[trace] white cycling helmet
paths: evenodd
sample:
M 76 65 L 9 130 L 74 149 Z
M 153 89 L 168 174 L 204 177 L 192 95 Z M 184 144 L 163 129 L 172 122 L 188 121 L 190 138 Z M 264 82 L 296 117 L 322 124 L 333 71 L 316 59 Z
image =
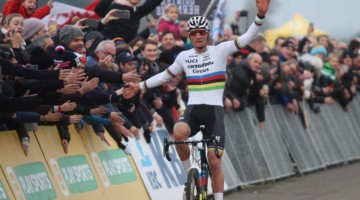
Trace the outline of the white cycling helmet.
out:
M 194 16 L 189 19 L 187 23 L 187 32 L 189 32 L 195 29 L 202 29 L 207 31 L 208 33 L 210 30 L 210 24 L 208 20 L 204 17 L 200 16 Z

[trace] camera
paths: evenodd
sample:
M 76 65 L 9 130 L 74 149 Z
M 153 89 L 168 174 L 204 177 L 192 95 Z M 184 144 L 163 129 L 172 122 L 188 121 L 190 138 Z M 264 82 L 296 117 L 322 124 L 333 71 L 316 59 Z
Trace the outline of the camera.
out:
M 240 16 L 243 17 L 247 17 L 248 15 L 248 11 L 246 10 L 241 10 L 240 12 Z
M 30 69 L 34 70 L 38 70 L 38 65 L 28 65 L 27 68 Z
M 2 28 L 1 31 L 3 35 L 7 35 L 9 37 L 13 37 L 15 33 L 15 30 L 8 30 L 4 28 Z

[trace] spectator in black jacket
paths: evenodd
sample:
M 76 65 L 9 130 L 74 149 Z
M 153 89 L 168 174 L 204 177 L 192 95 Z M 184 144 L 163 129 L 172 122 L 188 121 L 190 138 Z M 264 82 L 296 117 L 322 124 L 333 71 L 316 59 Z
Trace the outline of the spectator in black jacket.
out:
M 121 37 L 128 43 L 133 39 L 134 39 L 138 31 L 140 23 L 141 18 L 148 14 L 158 6 L 164 0 L 150 0 L 146 1 L 143 5 L 137 6 L 141 0 L 115 0 L 117 1 L 109 0 L 103 0 L 95 7 L 95 11 L 99 16 L 103 17 L 112 9 L 116 9 L 123 10 L 129 13 L 128 17 L 111 21 L 106 25 L 103 31 L 105 37 L 109 39 L 113 39 L 117 37 Z
M 265 117 L 264 109 L 265 103 L 264 99 L 268 94 L 267 88 L 263 88 L 263 82 L 256 76 L 260 76 L 258 74 L 262 60 L 261 56 L 257 53 L 250 53 L 246 60 L 241 61 L 240 66 L 231 69 L 231 76 L 230 97 L 232 100 L 233 108 L 240 111 L 245 109 L 249 104 L 255 105 L 258 119 L 260 123 L 265 121 Z

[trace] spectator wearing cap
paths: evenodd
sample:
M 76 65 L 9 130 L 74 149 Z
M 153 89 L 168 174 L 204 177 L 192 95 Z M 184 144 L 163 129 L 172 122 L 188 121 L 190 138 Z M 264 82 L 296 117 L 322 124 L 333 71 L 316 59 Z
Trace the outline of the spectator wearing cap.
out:
M 60 37 L 59 39 L 61 44 L 68 50 L 70 50 L 74 52 L 80 52 L 83 50 L 84 46 L 83 37 L 84 39 L 84 34 L 80 28 L 74 25 L 66 25 L 61 29 L 60 33 Z
M 24 20 L 24 29 L 23 38 L 26 42 L 28 46 L 31 42 L 31 38 L 32 39 L 38 36 L 45 35 L 47 31 L 45 27 L 45 24 L 40 20 L 36 18 L 29 18 Z
M 293 59 L 294 53 L 296 49 L 294 44 L 291 41 L 287 40 L 281 45 L 280 52 L 279 51 L 280 55 L 280 62 L 285 62 L 285 61 Z
M 136 64 L 137 64 L 136 60 L 138 60 L 129 52 L 120 52 L 116 57 L 116 63 L 120 66 L 120 70 L 124 72 L 124 73 L 132 71 L 136 69 Z
M 113 41 L 109 40 L 105 40 L 101 42 L 100 42 L 93 53 L 90 54 L 87 58 L 87 67 L 90 68 L 96 67 L 98 65 L 101 69 L 106 70 L 108 70 L 112 68 L 112 63 L 114 63 L 114 61 L 116 53 L 115 43 Z

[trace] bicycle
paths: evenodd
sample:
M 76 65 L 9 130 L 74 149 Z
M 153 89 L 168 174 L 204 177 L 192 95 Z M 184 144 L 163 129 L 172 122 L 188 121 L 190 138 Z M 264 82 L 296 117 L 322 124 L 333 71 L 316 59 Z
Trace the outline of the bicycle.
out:
M 188 200 L 202 200 L 207 199 L 207 193 L 208 179 L 209 175 L 211 176 L 207 160 L 206 152 L 207 142 L 213 142 L 215 147 L 215 153 L 218 158 L 221 156 L 218 153 L 218 145 L 217 145 L 219 141 L 214 137 L 210 139 L 193 140 L 175 141 L 170 141 L 166 138 L 164 138 L 164 147 L 163 156 L 169 161 L 171 161 L 168 150 L 170 145 L 183 144 L 191 144 L 192 148 L 191 153 L 192 151 L 192 156 L 193 160 L 195 160 L 198 165 L 200 169 L 192 167 L 189 171 L 187 175 L 187 181 L 184 190 L 186 194 L 185 199 Z M 204 126 L 200 126 L 200 131 L 204 130 Z M 196 146 L 200 143 L 202 143 L 202 147 Z M 200 158 L 198 158 L 198 150 L 200 153 Z

